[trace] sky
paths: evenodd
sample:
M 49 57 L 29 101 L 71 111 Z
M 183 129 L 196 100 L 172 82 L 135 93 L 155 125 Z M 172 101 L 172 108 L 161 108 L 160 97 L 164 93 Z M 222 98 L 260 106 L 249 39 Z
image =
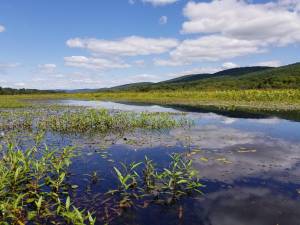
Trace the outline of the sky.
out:
M 300 61 L 300 0 L 133 0 L 22 0 L 0 0 L 0 87 L 51 89 L 72 89 L 108 87 L 135 82 L 156 82 L 169 79 L 188 74 L 203 73 L 211 73 L 230 68 L 245 66 L 282 66 Z

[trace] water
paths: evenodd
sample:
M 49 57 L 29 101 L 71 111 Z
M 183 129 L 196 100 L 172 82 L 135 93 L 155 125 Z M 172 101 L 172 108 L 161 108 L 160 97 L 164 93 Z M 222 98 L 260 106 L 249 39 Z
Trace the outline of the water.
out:
M 61 136 L 57 134 L 47 134 L 47 141 L 53 145 L 77 145 L 83 154 L 73 162 L 71 169 L 73 175 L 71 178 L 72 182 L 79 185 L 76 201 L 83 206 L 96 209 L 101 206 L 101 195 L 96 195 L 105 192 L 107 188 L 115 186 L 112 167 L 122 162 L 126 163 L 143 160 L 145 155 L 162 167 L 167 165 L 169 161 L 169 155 L 173 152 L 186 152 L 194 161 L 194 166 L 199 172 L 205 185 L 203 189 L 205 195 L 194 199 L 188 199 L 172 206 L 162 206 L 154 205 L 147 208 L 137 207 L 128 211 L 121 216 L 112 221 L 112 224 L 190 224 L 217 225 L 300 225 L 300 171 L 300 122 L 288 120 L 262 113 L 254 114 L 236 114 L 230 117 L 223 112 L 222 113 L 197 110 L 191 110 L 159 106 L 126 104 L 110 102 L 92 101 L 63 100 L 50 103 L 67 105 L 139 112 L 143 111 L 158 112 L 186 113 L 187 117 L 195 120 L 195 126 L 189 129 L 179 128 L 157 132 L 149 132 L 140 130 L 126 134 L 122 137 L 103 137 L 98 135 L 90 136 Z M 100 181 L 91 186 L 88 174 L 95 171 L 100 175 Z M 181 209 L 182 216 L 178 216 Z

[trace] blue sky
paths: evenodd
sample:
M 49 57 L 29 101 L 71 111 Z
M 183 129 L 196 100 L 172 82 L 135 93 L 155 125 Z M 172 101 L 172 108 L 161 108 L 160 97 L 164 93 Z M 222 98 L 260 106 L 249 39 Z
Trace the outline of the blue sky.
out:
M 300 29 L 300 0 L 294 0 L 220 0 L 193 1 L 183 0 L 52 0 L 45 1 L 35 0 L 21 1 L 17 0 L 1 0 L 0 5 L 0 86 L 6 86 L 18 88 L 59 89 L 92 88 L 106 87 L 133 82 L 150 81 L 160 81 L 191 73 L 209 73 L 232 67 L 259 65 L 279 66 L 300 61 L 299 57 Z

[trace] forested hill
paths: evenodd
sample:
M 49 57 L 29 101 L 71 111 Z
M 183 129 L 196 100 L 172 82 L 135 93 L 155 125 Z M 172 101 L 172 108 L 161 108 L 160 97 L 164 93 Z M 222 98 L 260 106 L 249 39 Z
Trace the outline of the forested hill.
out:
M 187 90 L 228 90 L 251 89 L 269 89 L 300 88 L 300 63 L 297 63 L 289 65 L 275 68 L 269 67 L 244 67 L 231 69 L 222 71 L 212 74 L 204 74 L 188 75 L 157 83 L 138 83 L 125 85 L 107 89 L 104 91 L 140 91 L 163 90 L 178 90 L 182 89 Z
M 23 94 L 38 94 L 53 93 L 57 93 L 57 91 L 49 90 L 45 90 L 29 89 L 18 89 L 8 88 L 4 88 L 0 87 L 0 95 L 6 95 Z

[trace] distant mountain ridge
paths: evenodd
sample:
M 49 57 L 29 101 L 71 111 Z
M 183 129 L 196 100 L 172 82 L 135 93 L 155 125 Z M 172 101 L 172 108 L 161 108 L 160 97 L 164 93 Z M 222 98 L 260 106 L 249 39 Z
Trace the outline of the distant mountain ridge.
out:
M 99 90 L 100 91 L 140 91 L 163 90 L 178 90 L 182 89 L 187 90 L 221 90 L 244 89 L 265 89 L 296 88 L 300 88 L 300 63 L 293 64 L 280 67 L 266 67 L 262 66 L 244 67 L 229 69 L 210 74 L 209 73 L 203 74 L 197 74 L 187 75 L 156 83 L 144 82 L 123 85 Z
M 228 69 L 211 74 L 207 73 L 205 74 L 201 74 L 187 75 L 175 78 L 170 80 L 159 82 L 160 83 L 172 83 L 187 82 L 199 80 L 209 78 L 223 76 L 238 76 L 246 74 L 252 72 L 262 71 L 267 69 L 271 69 L 273 67 L 268 67 L 257 66 L 253 67 L 248 67 L 236 68 Z

